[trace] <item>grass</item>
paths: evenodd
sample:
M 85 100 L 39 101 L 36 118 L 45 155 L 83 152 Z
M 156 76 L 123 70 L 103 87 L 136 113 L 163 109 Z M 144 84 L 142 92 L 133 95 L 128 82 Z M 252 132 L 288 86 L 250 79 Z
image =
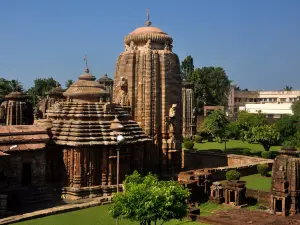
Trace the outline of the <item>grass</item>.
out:
M 225 206 L 221 204 L 218 204 L 210 202 L 204 202 L 206 203 L 201 203 L 200 206 L 200 216 L 208 216 L 213 214 L 219 211 L 222 211 L 232 209 L 229 207 Z
M 259 174 L 255 174 L 251 175 L 242 177 L 241 178 L 240 180 L 248 182 L 246 184 L 246 188 L 252 189 L 256 190 L 267 191 L 269 192 L 271 188 L 271 177 L 266 177 L 262 176 Z
M 90 208 L 61 214 L 49 216 L 22 222 L 16 223 L 13 225 L 115 225 L 115 220 L 108 214 L 108 210 L 109 206 L 105 205 L 103 206 L 94 207 Z M 166 225 L 206 225 L 197 222 L 183 221 L 174 220 L 163 224 Z M 126 220 L 120 220 L 118 225 L 139 225 L 139 223 L 133 222 Z
M 252 143 L 244 142 L 240 140 L 230 140 L 226 142 L 226 148 L 228 152 L 232 153 L 237 152 L 235 153 L 241 152 L 245 149 L 249 149 L 252 152 L 259 152 L 264 151 L 264 150 L 263 146 L 257 143 Z M 194 145 L 194 149 L 199 150 L 220 150 L 224 151 L 225 147 L 225 143 L 212 142 L 208 142 L 206 141 L 202 143 L 195 143 Z M 282 147 L 280 146 L 272 146 L 270 150 L 278 150 Z

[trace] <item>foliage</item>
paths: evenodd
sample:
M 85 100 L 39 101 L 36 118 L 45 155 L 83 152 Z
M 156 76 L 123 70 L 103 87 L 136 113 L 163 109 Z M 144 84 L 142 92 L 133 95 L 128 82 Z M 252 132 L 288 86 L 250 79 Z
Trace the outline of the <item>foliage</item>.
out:
M 198 143 L 202 143 L 203 139 L 201 136 L 196 135 L 195 138 L 195 142 Z
M 191 141 L 191 138 L 189 137 L 182 137 L 183 141 L 183 142 L 190 141 Z
M 286 91 L 292 91 L 293 89 L 293 87 L 291 86 L 286 85 L 283 90 Z
M 267 159 L 272 159 L 272 152 L 270 151 L 264 151 L 262 152 L 261 153 L 261 157 Z
M 257 171 L 263 176 L 267 176 L 268 170 L 269 170 L 269 166 L 266 164 L 258 164 L 257 167 Z
M 249 149 L 243 149 L 242 154 L 242 155 L 249 156 L 251 155 L 251 150 Z
M 298 120 L 299 122 L 300 120 L 300 99 L 299 99 L 293 103 L 292 106 L 292 110 L 294 114 Z
M 39 98 L 41 98 L 45 97 L 45 93 L 52 89 L 53 88 L 59 83 L 56 81 L 51 77 L 46 79 L 44 78 L 38 78 L 35 80 L 34 81 L 34 86 L 27 90 L 30 97 L 30 101 L 34 107 L 38 102 Z
M 240 178 L 240 172 L 239 172 L 236 170 L 230 170 L 226 172 L 226 178 L 228 181 L 235 180 L 239 180 Z
M 259 143 L 264 147 L 265 151 L 269 151 L 270 147 L 274 145 L 278 144 L 278 143 L 280 139 L 280 135 L 278 131 L 276 129 L 274 124 L 272 125 L 265 125 L 253 127 L 248 131 L 244 131 L 243 134 L 243 140 L 245 140 L 251 143 L 255 142 Z
M 253 114 L 246 111 L 241 111 L 238 113 L 238 117 L 236 122 L 237 124 L 237 125 L 242 132 L 251 130 L 251 128 L 258 126 L 260 126 L 266 124 L 266 116 L 263 114 L 259 113 L 257 114 Z
M 191 141 L 185 141 L 184 143 L 184 147 L 187 149 L 192 150 L 194 146 L 194 143 Z
M 210 134 L 219 139 L 225 138 L 226 135 L 225 135 L 227 124 L 228 126 L 228 120 L 224 112 L 220 110 L 214 110 L 210 115 L 206 117 L 204 121 L 204 125 L 206 129 Z
M 295 148 L 300 148 L 300 129 L 299 126 L 296 132 L 293 136 L 291 136 L 284 140 L 283 145 L 284 147 Z
M 175 181 L 159 181 L 157 177 L 151 174 L 143 177 L 136 171 L 131 175 L 126 177 L 124 184 L 125 192 L 118 193 L 114 197 L 112 206 L 110 208 L 109 213 L 113 218 L 126 219 L 133 221 L 138 221 L 142 225 L 150 225 L 153 221 L 155 224 L 159 220 L 163 221 L 163 223 L 174 219 L 181 219 L 187 214 L 187 202 L 190 192 L 177 182 Z
M 193 59 L 190 55 L 186 57 L 181 63 L 181 69 L 182 79 L 189 80 L 190 80 L 194 72 L 194 68 Z
M 227 126 L 226 130 L 226 134 L 227 138 L 232 139 L 238 140 L 240 137 L 240 130 L 238 122 L 234 121 L 235 122 L 230 122 Z
M 22 92 L 24 91 L 23 86 L 18 80 L 7 80 L 3 78 L 0 78 L 0 98 L 2 98 L 6 95 L 14 91 Z
M 65 87 L 68 88 L 75 82 L 72 80 L 67 80 L 65 83 Z
M 209 105 L 218 106 L 216 105 L 226 106 L 228 102 L 228 94 L 230 90 L 230 85 L 231 81 L 230 81 L 223 68 L 219 67 L 204 67 L 200 68 L 196 68 L 192 76 L 187 80 L 194 84 L 194 94 L 196 102 L 196 106 L 198 111 L 205 105 Z
M 294 136 L 297 131 L 297 124 L 298 120 L 297 120 L 296 116 L 292 115 L 283 115 L 281 118 L 276 121 L 276 128 L 277 130 L 280 134 L 281 142 L 283 142 L 293 136 Z

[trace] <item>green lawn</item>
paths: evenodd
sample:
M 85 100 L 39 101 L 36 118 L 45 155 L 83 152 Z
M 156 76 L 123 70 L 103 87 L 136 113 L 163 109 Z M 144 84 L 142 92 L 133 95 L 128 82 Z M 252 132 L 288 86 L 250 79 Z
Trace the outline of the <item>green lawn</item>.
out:
M 246 181 L 246 188 L 257 190 L 267 191 L 269 192 L 271 188 L 271 177 L 264 177 L 259 174 L 255 174 L 251 175 L 242 177 L 241 178 L 242 181 Z
M 250 152 L 259 152 L 264 151 L 264 149 L 262 145 L 254 143 L 255 144 L 251 144 L 247 142 L 244 142 L 240 140 L 230 140 L 226 142 L 226 148 L 228 152 L 233 153 L 238 152 L 236 153 L 241 152 L 245 149 L 248 149 L 252 151 Z M 222 152 L 225 148 L 225 143 L 212 142 L 208 142 L 206 141 L 202 143 L 195 143 L 194 148 L 194 149 L 201 150 L 222 150 Z M 278 146 L 275 146 L 271 147 L 271 150 L 278 150 L 282 147 Z
M 90 208 L 61 214 L 49 216 L 32 220 L 16 223 L 14 225 L 115 225 L 115 221 L 108 213 L 108 204 L 103 206 L 94 207 Z M 176 220 L 163 224 L 166 225 L 206 225 L 195 222 L 181 221 Z M 120 220 L 118 225 L 139 225 L 139 223 L 132 222 L 125 220 Z
M 218 204 L 210 202 L 204 202 L 206 203 L 201 203 L 199 209 L 200 207 L 200 215 L 203 216 L 208 216 L 213 214 L 219 211 L 222 211 L 232 209 L 229 207 L 225 206 L 221 204 Z

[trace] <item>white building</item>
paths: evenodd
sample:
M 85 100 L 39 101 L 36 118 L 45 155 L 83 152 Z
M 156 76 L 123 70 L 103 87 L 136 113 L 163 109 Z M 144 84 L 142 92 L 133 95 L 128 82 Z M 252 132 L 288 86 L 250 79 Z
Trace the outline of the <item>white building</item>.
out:
M 228 102 L 229 112 L 233 114 L 237 113 L 240 110 L 244 109 L 244 106 L 249 112 L 254 113 L 257 111 L 261 111 L 263 113 L 267 114 L 271 117 L 276 115 L 288 114 L 292 114 L 291 107 L 292 103 L 296 101 L 296 100 L 300 98 L 300 90 L 290 91 L 239 91 L 235 90 L 234 85 L 230 90 L 228 98 Z

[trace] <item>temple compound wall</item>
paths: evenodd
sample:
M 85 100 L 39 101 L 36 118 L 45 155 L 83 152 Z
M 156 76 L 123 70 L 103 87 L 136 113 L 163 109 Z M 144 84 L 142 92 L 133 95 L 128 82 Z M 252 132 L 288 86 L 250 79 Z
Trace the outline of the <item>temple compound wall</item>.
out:
M 147 21 L 146 26 L 138 28 L 124 38 L 125 50 L 118 58 L 114 80 L 114 92 L 113 97 L 115 102 L 125 106 L 129 106 L 132 119 L 137 122 L 149 137 L 153 139 L 154 149 L 159 152 L 160 157 L 159 162 L 159 167 L 161 174 L 166 176 L 175 175 L 180 169 L 181 162 L 182 106 L 181 91 L 180 63 L 177 55 L 172 52 L 172 38 L 157 27 L 151 27 L 151 22 Z

